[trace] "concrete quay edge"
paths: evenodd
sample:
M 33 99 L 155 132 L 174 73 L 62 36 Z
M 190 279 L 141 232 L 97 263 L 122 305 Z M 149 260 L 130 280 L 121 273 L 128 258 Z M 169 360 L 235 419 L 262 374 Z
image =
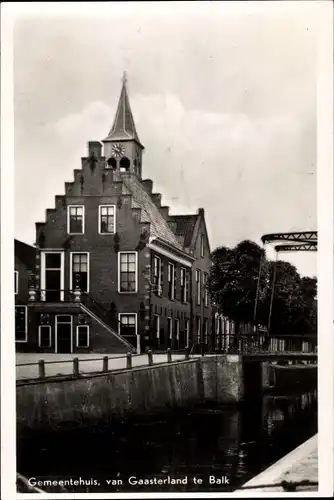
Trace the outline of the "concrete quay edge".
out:
M 318 442 L 318 434 L 316 434 L 283 457 L 246 483 L 242 486 L 245 487 L 250 486 L 254 487 L 262 485 L 267 485 L 278 483 L 284 480 L 284 475 L 286 474 L 300 462 L 309 456 L 317 450 Z M 239 488 L 236 492 L 242 492 L 250 494 L 254 492 L 264 491 L 271 492 L 284 490 L 281 488 L 272 488 L 269 486 L 265 488 L 255 489 L 247 489 Z M 313 481 L 317 481 L 319 477 L 311 477 L 308 475 L 303 479 Z M 289 480 L 293 480 L 293 478 L 289 478 Z

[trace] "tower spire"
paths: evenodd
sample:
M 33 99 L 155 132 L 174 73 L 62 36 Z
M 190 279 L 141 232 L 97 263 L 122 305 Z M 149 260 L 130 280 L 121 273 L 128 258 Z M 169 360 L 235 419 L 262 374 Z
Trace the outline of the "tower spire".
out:
M 127 74 L 126 70 L 124 70 L 122 78 L 122 84 L 125 86 L 127 83 Z
M 112 127 L 107 137 L 103 142 L 117 141 L 122 140 L 134 140 L 143 148 L 138 136 L 135 125 L 130 105 L 127 89 L 128 76 L 125 70 L 122 77 L 122 87 L 120 96 L 114 120 Z

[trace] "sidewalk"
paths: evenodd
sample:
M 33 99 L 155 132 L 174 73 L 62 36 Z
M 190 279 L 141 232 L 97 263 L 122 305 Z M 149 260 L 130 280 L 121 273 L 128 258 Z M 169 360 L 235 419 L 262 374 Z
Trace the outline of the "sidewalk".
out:
M 108 367 L 110 371 L 122 369 L 126 369 L 126 356 L 118 354 L 109 354 L 95 353 L 79 354 L 25 353 L 16 353 L 16 380 L 20 380 L 38 378 L 38 361 L 43 358 L 45 362 L 45 372 L 46 376 L 68 375 L 73 373 L 73 365 L 72 361 L 74 357 L 79 359 L 79 371 L 83 373 L 101 372 L 103 365 L 102 358 L 107 355 L 109 359 Z M 148 356 L 144 354 L 142 355 L 134 355 L 132 358 L 132 367 L 148 366 Z M 167 363 L 167 354 L 153 354 L 153 364 L 163 363 Z M 176 354 L 172 353 L 172 362 L 184 360 L 185 354 Z M 27 366 L 19 366 L 27 363 L 35 363 Z
M 281 483 L 282 481 L 293 482 L 297 482 L 307 480 L 313 482 L 318 482 L 318 445 L 317 447 L 318 434 L 311 438 L 274 464 L 244 485 L 242 487 L 267 485 Z M 261 488 L 245 489 L 245 495 L 249 496 L 259 492 L 284 492 L 283 487 L 267 487 Z M 319 486 L 298 486 L 295 492 L 313 491 L 317 491 Z M 240 489 L 236 491 L 239 493 L 244 489 Z

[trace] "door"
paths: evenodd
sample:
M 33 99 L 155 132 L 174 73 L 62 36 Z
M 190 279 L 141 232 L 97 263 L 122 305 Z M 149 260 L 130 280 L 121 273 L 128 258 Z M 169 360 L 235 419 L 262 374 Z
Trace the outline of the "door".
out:
M 42 299 L 49 302 L 58 302 L 63 300 L 63 256 L 62 252 L 46 252 L 43 254 L 42 263 L 43 270 L 42 275 Z
M 139 339 L 137 333 L 137 317 L 135 313 L 128 314 L 124 313 L 121 313 L 119 319 L 119 324 L 120 332 L 121 336 L 125 339 L 137 349 L 138 353 L 140 349 Z
M 72 353 L 73 351 L 72 323 L 72 316 L 68 315 L 56 315 L 56 340 L 55 353 Z

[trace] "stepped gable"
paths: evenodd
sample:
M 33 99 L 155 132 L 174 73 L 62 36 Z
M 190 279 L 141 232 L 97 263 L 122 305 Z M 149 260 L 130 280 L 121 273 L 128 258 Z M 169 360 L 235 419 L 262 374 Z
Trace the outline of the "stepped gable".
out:
M 143 186 L 141 181 L 136 176 L 129 174 L 122 174 L 123 186 L 123 194 L 129 194 L 133 196 L 132 204 L 133 208 L 141 208 L 141 222 L 145 222 L 150 223 L 150 235 L 154 237 L 158 237 L 178 249 L 182 250 L 182 247 L 175 235 L 171 230 L 167 222 L 164 218 L 148 193 Z
M 183 247 L 191 247 L 192 239 L 197 221 L 199 216 L 198 214 L 192 214 L 190 215 L 169 215 L 169 219 L 176 224 L 176 232 L 175 230 L 176 235 L 183 238 Z

